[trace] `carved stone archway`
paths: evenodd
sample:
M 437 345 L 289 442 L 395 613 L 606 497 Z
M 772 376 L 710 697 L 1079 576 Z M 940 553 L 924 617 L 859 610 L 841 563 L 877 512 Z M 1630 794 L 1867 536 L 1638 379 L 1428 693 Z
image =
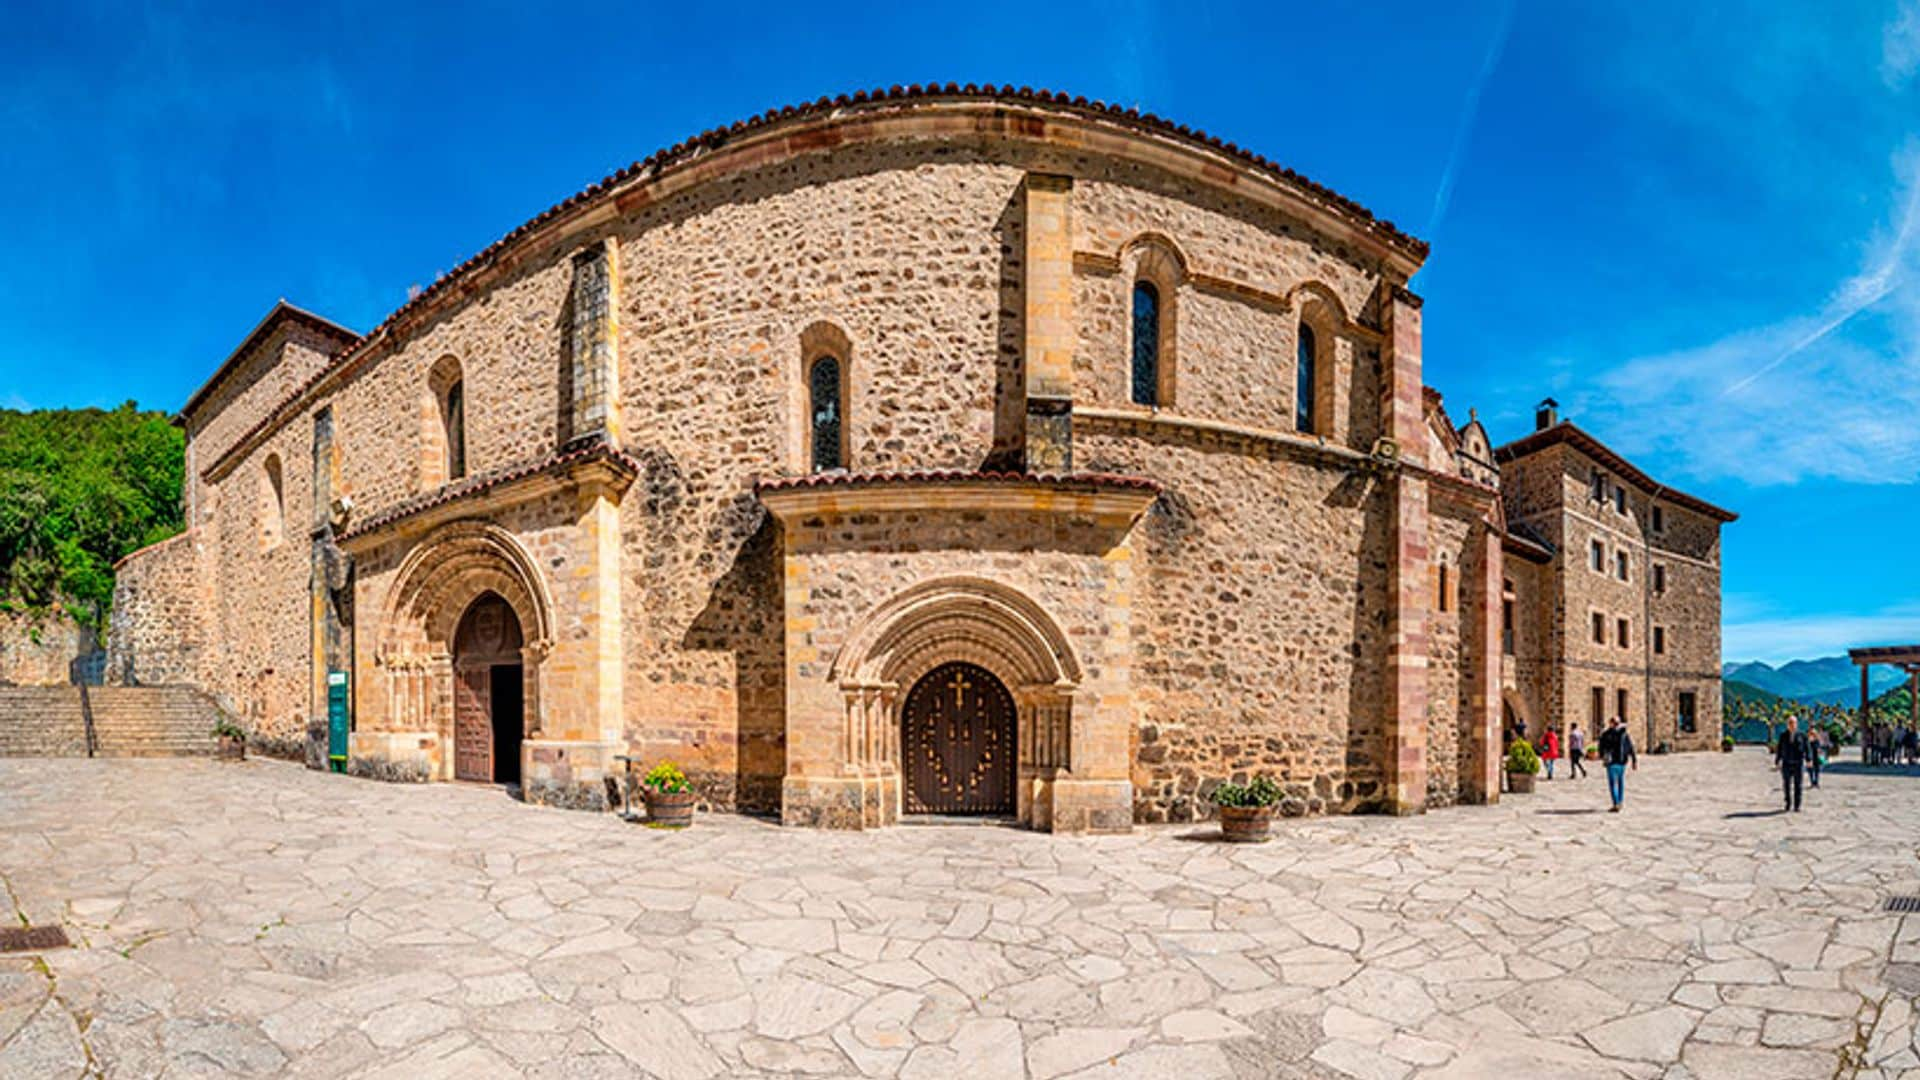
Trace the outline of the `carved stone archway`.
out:
M 510 532 L 482 521 L 456 521 L 440 527 L 423 538 L 400 564 L 384 610 L 374 659 L 385 689 L 388 723 L 394 731 L 432 734 L 441 747 L 451 747 L 454 720 L 453 641 L 460 620 L 477 599 L 491 592 L 507 602 L 525 635 L 520 652 L 524 673 L 524 703 L 527 738 L 538 738 L 543 728 L 544 662 L 554 643 L 553 605 L 547 586 L 532 557 Z M 440 779 L 451 778 L 452 755 L 442 753 L 434 769 Z
M 930 581 L 904 591 L 875 610 L 837 653 L 829 677 L 840 689 L 845 705 L 843 728 L 846 775 L 861 778 L 863 815 L 869 825 L 895 821 L 901 812 L 900 735 L 905 692 L 929 671 L 955 660 L 976 665 L 994 674 L 1014 695 L 1016 711 L 1016 811 L 1021 821 L 1037 828 L 1051 828 L 1049 795 L 1053 781 L 1073 768 L 1073 706 L 1083 675 L 1067 636 L 1039 604 L 1012 587 L 983 578 L 957 577 Z

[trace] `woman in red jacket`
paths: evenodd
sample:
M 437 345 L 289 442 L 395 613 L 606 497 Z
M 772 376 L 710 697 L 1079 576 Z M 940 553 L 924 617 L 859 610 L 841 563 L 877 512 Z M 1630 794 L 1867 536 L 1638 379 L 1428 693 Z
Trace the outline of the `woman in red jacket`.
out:
M 1546 779 L 1553 779 L 1555 763 L 1561 755 L 1559 738 L 1555 729 L 1548 727 L 1545 731 L 1540 755 L 1545 765 Z

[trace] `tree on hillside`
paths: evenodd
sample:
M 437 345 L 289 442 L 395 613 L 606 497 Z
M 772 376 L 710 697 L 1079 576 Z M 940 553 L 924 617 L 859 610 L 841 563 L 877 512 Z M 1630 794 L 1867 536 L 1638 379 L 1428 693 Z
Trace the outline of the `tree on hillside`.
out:
M 133 550 L 177 533 L 183 526 L 179 496 L 184 476 L 184 439 L 163 413 L 140 410 L 130 401 L 115 409 L 0 411 L 0 601 L 18 609 L 43 610 L 59 602 L 83 622 L 98 627 L 111 606 L 114 562 Z

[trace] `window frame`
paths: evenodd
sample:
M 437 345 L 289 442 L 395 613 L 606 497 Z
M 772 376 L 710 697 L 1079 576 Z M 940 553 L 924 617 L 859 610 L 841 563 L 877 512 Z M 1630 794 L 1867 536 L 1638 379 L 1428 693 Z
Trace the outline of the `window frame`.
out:
M 1129 400 L 1131 404 L 1156 409 L 1163 407 L 1164 335 L 1165 304 L 1162 287 L 1150 277 L 1143 275 L 1134 278 L 1129 307 Z M 1151 326 L 1143 327 L 1141 305 L 1143 295 L 1150 301 Z M 1143 351 L 1148 369 L 1143 383 Z M 1142 399 L 1143 392 L 1147 394 L 1147 400 Z

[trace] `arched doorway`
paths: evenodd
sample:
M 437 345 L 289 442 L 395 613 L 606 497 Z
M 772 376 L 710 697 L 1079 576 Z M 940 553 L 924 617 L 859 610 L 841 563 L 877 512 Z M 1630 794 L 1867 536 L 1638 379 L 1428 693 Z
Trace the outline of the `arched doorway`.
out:
M 497 593 L 487 592 L 476 598 L 461 617 L 453 641 L 454 720 L 453 729 L 455 779 L 516 784 L 520 778 L 520 748 L 525 729 L 522 628 L 512 606 Z
M 1012 815 L 1015 811 L 1015 705 L 1012 695 L 995 675 L 974 663 L 955 661 L 934 666 L 913 685 L 905 700 L 901 718 L 901 751 L 904 779 L 903 802 L 907 814 Z

